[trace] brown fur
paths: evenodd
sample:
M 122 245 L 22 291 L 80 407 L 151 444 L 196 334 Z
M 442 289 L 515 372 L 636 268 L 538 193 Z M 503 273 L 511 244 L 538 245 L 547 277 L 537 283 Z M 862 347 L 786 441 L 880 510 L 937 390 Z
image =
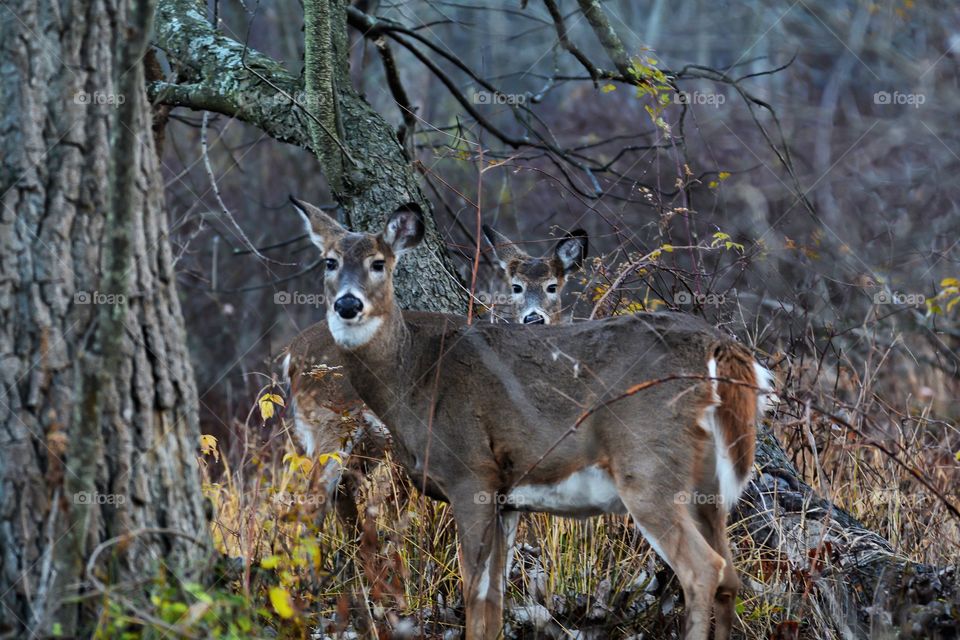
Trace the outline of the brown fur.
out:
M 739 480 L 744 481 L 751 473 L 754 457 L 756 430 L 757 394 L 755 389 L 758 384 L 754 368 L 754 359 L 746 349 L 737 343 L 727 341 L 717 345 L 714 351 L 717 368 L 717 377 L 742 382 L 738 384 L 721 380 L 717 382 L 717 391 L 720 398 L 720 405 L 716 410 L 719 423 Z

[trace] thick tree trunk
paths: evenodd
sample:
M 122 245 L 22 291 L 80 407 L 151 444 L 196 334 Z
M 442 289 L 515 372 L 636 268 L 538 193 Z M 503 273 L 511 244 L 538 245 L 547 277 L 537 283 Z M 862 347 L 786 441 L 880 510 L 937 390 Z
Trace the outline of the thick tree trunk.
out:
M 0 11 L 0 100 L 0 202 L 0 549 L 0 636 L 50 635 L 56 625 L 66 636 L 85 627 L 81 605 L 63 605 L 63 598 L 91 591 L 85 565 L 93 550 L 111 538 L 133 534 L 134 544 L 108 546 L 98 557 L 109 560 L 109 572 L 98 566 L 98 578 L 109 583 L 124 580 L 162 562 L 178 575 L 191 566 L 204 549 L 179 534 L 154 532 L 162 528 L 204 541 L 206 525 L 194 453 L 198 439 L 197 398 L 175 286 L 163 197 L 139 55 L 150 24 L 151 4 L 113 1 L 39 3 L 23 0 Z

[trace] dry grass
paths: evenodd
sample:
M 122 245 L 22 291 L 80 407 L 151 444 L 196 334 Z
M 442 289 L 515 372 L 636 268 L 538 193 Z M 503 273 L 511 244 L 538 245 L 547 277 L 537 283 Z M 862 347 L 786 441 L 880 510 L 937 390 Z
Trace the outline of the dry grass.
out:
M 442 637 L 456 632 L 463 619 L 453 523 L 447 506 L 419 497 L 387 460 L 362 481 L 363 526 L 358 536 L 325 507 L 317 482 L 320 472 L 300 458 L 282 420 L 216 461 L 209 455 L 206 488 L 217 510 L 212 529 L 219 550 L 227 556 L 247 559 L 230 588 L 265 604 L 270 588 L 278 585 L 290 593 L 295 611 L 290 620 L 275 620 L 280 635 L 299 636 L 320 630 L 329 635 L 378 632 L 381 637 Z M 873 443 L 880 442 L 940 492 L 951 496 L 960 476 L 954 452 L 960 450 L 960 439 L 953 422 L 933 420 L 933 406 L 953 407 L 943 394 L 956 392 L 956 381 L 931 372 L 903 376 L 911 386 L 883 384 L 883 367 L 910 367 L 901 355 L 889 354 L 858 369 L 842 363 L 829 374 L 788 358 L 779 368 L 785 398 L 802 396 L 842 416 L 863 433 L 858 434 L 795 403 L 785 403 L 770 422 L 805 480 L 870 528 L 887 538 L 898 552 L 914 561 L 940 565 L 956 563 L 960 529 L 937 496 Z M 610 516 L 580 521 L 536 515 L 523 516 L 509 592 L 508 632 L 515 637 L 564 637 L 578 631 L 589 637 L 675 637 L 682 613 L 677 585 L 626 517 Z M 740 638 L 820 638 L 835 635 L 829 603 L 813 597 L 807 568 L 793 566 L 753 541 L 742 526 L 730 527 L 738 568 L 745 586 L 737 606 Z

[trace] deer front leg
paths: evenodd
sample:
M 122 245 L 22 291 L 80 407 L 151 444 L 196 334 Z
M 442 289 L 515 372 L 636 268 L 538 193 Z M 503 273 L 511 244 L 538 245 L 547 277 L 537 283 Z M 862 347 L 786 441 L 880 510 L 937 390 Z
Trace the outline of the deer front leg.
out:
M 459 541 L 459 557 L 463 581 L 463 589 L 466 618 L 466 640 L 485 640 L 499 637 L 503 624 L 503 608 L 504 574 L 506 562 L 507 538 L 492 492 L 479 491 L 467 494 L 461 493 L 453 505 Z

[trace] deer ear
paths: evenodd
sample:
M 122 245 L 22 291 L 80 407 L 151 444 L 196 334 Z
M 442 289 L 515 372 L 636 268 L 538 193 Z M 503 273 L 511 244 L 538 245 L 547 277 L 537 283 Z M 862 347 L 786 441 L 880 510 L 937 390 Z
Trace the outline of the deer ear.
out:
M 586 232 L 582 229 L 577 229 L 567 234 L 563 239 L 561 239 L 555 247 L 555 255 L 562 265 L 565 274 L 580 268 L 588 252 L 588 237 Z
M 502 269 L 507 270 L 509 264 L 514 260 L 528 258 L 529 256 L 515 245 L 509 238 L 498 232 L 488 225 L 482 225 L 483 233 L 492 250 L 497 261 Z
M 346 230 L 335 220 L 318 207 L 290 196 L 290 201 L 303 219 L 306 230 L 312 242 L 322 251 L 326 249 L 334 239 L 344 234 Z
M 388 218 L 381 235 L 382 239 L 388 244 L 397 256 L 417 246 L 421 241 L 424 235 L 425 229 L 423 214 L 419 206 L 414 203 L 409 203 L 400 207 Z

